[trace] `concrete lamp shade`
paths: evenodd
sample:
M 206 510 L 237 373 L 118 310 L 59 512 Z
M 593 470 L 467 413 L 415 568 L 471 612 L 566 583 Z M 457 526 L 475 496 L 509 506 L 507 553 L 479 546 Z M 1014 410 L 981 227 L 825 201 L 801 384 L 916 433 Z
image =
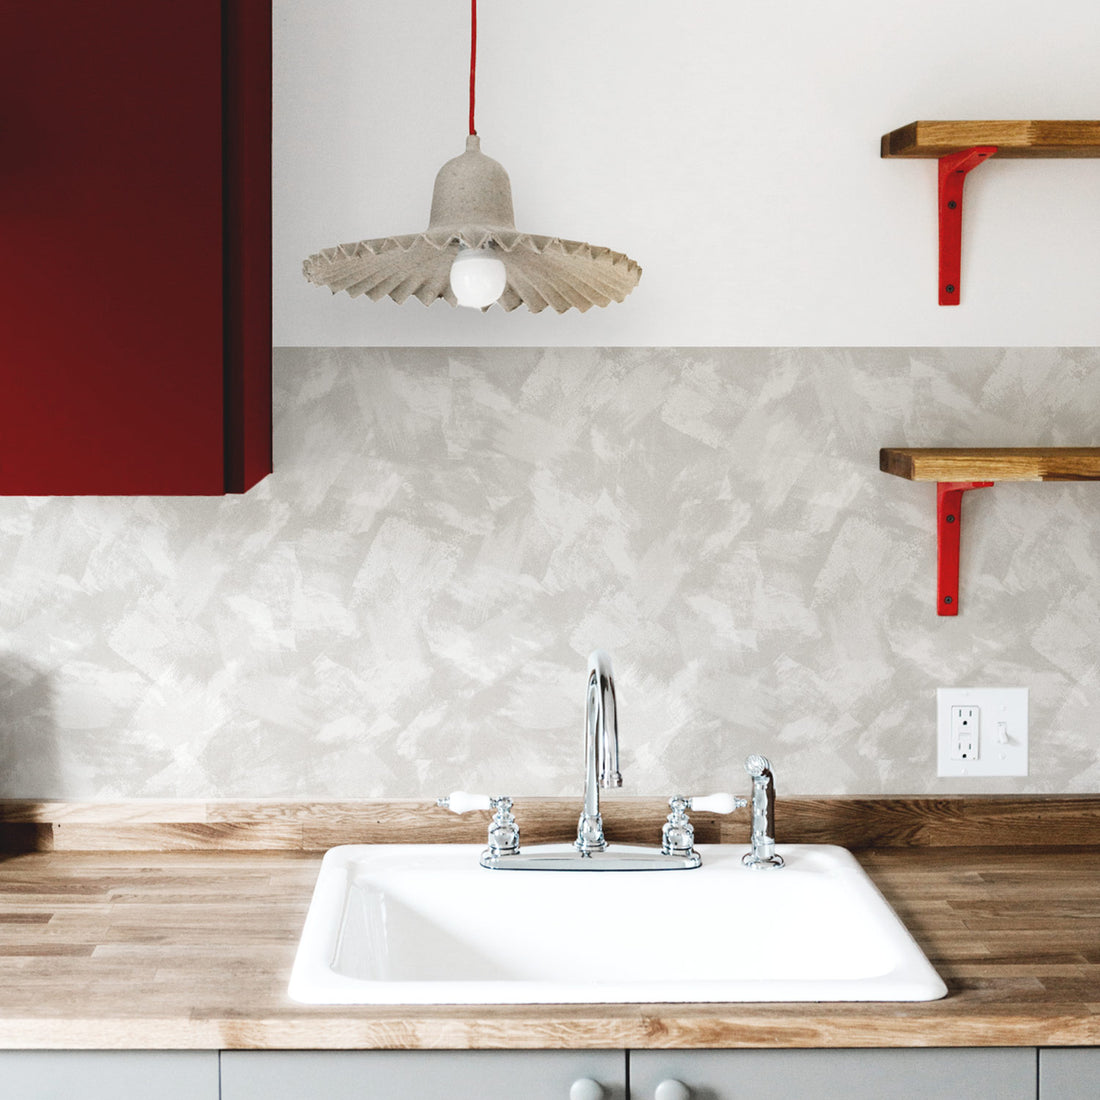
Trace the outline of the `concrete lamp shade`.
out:
M 452 305 L 458 304 L 450 285 L 450 270 L 461 246 L 473 249 L 486 248 L 506 266 L 506 285 L 497 303 L 508 312 L 523 304 L 536 314 L 549 306 L 559 313 L 622 301 L 639 282 L 642 268 L 629 257 L 600 246 L 553 237 L 518 232 L 515 227 L 509 175 L 499 163 L 481 153 L 479 136 L 470 134 L 463 154 L 447 162 L 436 176 L 429 226 L 425 232 L 343 244 L 314 254 L 302 265 L 306 278 L 314 284 L 377 301 L 387 295 L 399 304 L 412 295 L 428 306 L 441 297 Z

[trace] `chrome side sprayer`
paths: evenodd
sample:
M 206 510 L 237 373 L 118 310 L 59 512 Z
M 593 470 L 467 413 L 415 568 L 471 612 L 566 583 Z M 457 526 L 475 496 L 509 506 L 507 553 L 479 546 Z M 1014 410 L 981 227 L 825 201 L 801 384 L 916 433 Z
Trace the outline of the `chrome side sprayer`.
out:
M 759 754 L 752 754 L 746 759 L 745 768 L 753 780 L 752 799 L 751 832 L 750 837 L 751 851 L 743 857 L 742 862 L 751 869 L 778 868 L 783 866 L 783 858 L 775 853 L 775 783 L 770 763 L 767 758 Z

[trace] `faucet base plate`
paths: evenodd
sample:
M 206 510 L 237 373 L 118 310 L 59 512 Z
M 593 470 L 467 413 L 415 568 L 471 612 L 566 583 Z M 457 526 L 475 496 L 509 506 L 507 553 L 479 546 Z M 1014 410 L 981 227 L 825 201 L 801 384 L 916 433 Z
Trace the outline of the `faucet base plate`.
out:
M 495 870 L 564 871 L 637 871 L 688 870 L 701 866 L 701 857 L 694 851 L 688 855 L 662 853 L 658 848 L 611 844 L 603 850 L 583 853 L 572 844 L 546 844 L 527 847 L 515 854 L 496 854 L 487 848 L 482 854 L 480 861 L 482 867 Z

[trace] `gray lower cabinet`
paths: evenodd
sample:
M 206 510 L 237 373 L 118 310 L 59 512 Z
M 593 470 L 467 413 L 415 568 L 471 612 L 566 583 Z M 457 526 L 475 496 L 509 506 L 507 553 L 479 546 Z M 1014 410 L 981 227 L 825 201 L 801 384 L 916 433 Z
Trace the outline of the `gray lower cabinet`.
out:
M 630 1100 L 780 1100 L 999 1100 L 1036 1100 L 1036 1050 L 1032 1048 L 922 1049 L 898 1049 L 631 1051 L 630 1056 Z M 686 1085 L 686 1092 L 666 1084 L 659 1094 L 658 1088 L 666 1081 Z
M 1096 1100 L 1100 1095 L 1100 1048 L 1044 1048 L 1039 1050 L 1039 1100 Z
M 619 1051 L 223 1051 L 221 1055 L 221 1100 L 579 1100 L 593 1100 L 599 1093 L 580 1085 L 571 1099 L 571 1092 L 578 1081 L 593 1080 L 603 1088 L 602 1100 L 626 1100 L 626 1053 Z
M 0 1096 L 31 1100 L 272 1100 L 593 1100 L 629 1100 L 640 1100 L 868 1100 L 1096 1100 L 1100 1097 L 1100 1048 L 931 1048 L 917 1049 L 606 1051 L 227 1051 L 121 1051 L 0 1051 Z
M 0 1051 L 0 1096 L 21 1100 L 219 1100 L 218 1052 L 214 1051 L 36 1051 Z

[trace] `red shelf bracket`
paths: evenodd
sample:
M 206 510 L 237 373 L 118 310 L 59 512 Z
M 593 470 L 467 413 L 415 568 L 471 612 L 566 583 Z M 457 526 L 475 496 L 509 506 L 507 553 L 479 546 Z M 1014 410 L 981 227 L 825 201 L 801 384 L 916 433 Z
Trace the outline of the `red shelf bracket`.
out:
M 997 146 L 977 146 L 938 158 L 939 265 L 939 305 L 958 305 L 960 300 L 961 242 L 963 186 L 968 172 L 997 152 Z
M 958 601 L 962 494 L 968 490 L 990 487 L 995 483 L 989 481 L 971 481 L 967 482 L 937 482 L 937 613 L 941 616 L 956 616 L 958 612 Z

